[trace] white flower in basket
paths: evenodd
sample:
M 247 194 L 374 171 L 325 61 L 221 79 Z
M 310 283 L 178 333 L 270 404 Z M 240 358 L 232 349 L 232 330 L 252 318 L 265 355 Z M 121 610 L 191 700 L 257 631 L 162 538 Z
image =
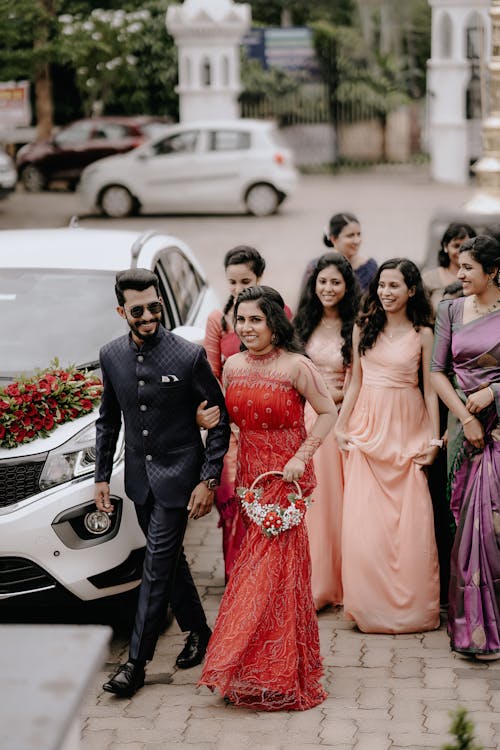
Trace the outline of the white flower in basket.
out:
M 311 502 L 310 498 L 303 498 L 301 487 L 296 481 L 291 482 L 294 486 L 296 491 L 288 494 L 287 498 L 289 502 L 288 506 L 284 507 L 278 504 L 260 502 L 264 491 L 256 485 L 265 477 L 272 475 L 283 476 L 282 472 L 276 471 L 269 471 L 260 475 L 254 480 L 249 488 L 239 486 L 236 491 L 242 506 L 249 519 L 260 527 L 266 536 L 273 537 L 298 525 L 302 522 L 306 511 Z

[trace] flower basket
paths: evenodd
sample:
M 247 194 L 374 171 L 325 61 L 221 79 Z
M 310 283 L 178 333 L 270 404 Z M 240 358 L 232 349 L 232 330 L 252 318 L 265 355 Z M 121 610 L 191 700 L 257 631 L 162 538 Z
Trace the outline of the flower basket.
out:
M 257 486 L 264 477 L 273 475 L 284 476 L 281 471 L 268 471 L 256 477 L 249 488 L 238 487 L 236 491 L 243 509 L 250 520 L 261 528 L 262 532 L 268 537 L 274 537 L 298 525 L 302 522 L 306 511 L 311 502 L 309 498 L 303 498 L 301 487 L 296 481 L 291 482 L 294 486 L 296 491 L 288 494 L 288 506 L 284 507 L 278 504 L 268 503 L 261 503 L 263 493 L 261 488 Z
M 80 372 L 73 366 L 64 369 L 60 368 L 58 360 L 54 359 L 47 369 L 36 371 L 33 377 L 21 377 L 15 382 L 0 390 L 0 448 L 12 448 L 41 437 L 45 437 L 60 424 L 71 421 L 92 411 L 100 400 L 102 384 L 99 378 L 86 372 Z

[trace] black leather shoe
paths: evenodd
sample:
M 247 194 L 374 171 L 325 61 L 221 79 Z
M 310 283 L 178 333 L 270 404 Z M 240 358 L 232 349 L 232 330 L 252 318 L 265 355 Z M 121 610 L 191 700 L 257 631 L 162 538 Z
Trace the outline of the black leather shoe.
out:
M 145 677 L 145 671 L 144 666 L 135 664 L 131 662 L 127 662 L 119 667 L 117 671 L 109 681 L 103 684 L 103 689 L 120 697 L 131 697 L 139 689 L 144 685 Z
M 209 627 L 202 632 L 194 631 L 190 632 L 186 639 L 185 646 L 176 659 L 176 666 L 181 669 L 188 669 L 198 665 L 202 662 L 205 655 L 210 637 L 212 633 Z

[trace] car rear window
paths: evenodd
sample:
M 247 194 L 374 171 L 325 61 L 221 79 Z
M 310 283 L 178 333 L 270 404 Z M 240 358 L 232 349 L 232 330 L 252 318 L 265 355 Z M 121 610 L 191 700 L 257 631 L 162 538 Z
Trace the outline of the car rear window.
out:
M 116 312 L 116 299 L 114 295 L 114 272 L 31 269 L 2 269 L 0 277 L 0 312 L 3 324 L 0 333 L 0 376 L 8 377 L 48 366 L 54 357 L 58 357 L 62 366 L 72 364 L 78 365 L 94 361 L 98 358 L 99 348 L 108 341 L 127 332 L 128 328 Z
M 214 151 L 221 151 L 242 150 L 249 149 L 251 144 L 251 137 L 250 132 L 235 130 L 225 130 L 210 131 L 209 140 L 209 150 Z

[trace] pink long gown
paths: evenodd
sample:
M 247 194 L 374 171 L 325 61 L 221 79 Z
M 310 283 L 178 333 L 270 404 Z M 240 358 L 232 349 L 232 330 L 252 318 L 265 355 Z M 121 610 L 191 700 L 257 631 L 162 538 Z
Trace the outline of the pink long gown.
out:
M 384 333 L 380 334 L 374 346 L 361 357 L 363 383 L 347 430 L 353 445 L 346 460 L 342 544 L 342 573 L 344 592 L 344 611 L 363 632 L 392 633 L 407 633 L 431 630 L 439 626 L 439 571 L 434 533 L 432 504 L 425 473 L 412 460 L 412 456 L 430 444 L 431 428 L 418 382 L 421 345 L 419 332 L 412 329 L 392 343 Z
M 310 548 L 312 571 L 311 583 L 314 601 L 317 610 L 329 604 L 337 605 L 342 604 L 343 596 L 341 574 L 341 542 L 344 482 L 342 457 L 332 430 L 316 452 L 313 459 L 317 485 L 314 495 L 315 501 L 308 509 L 306 519 Z M 343 341 L 340 335 L 326 338 L 319 329 L 311 335 L 306 347 L 306 351 L 322 375 L 328 386 L 340 389 L 344 387 L 345 371 L 341 351 Z M 316 417 L 311 407 L 306 403 L 306 426 L 309 430 Z

